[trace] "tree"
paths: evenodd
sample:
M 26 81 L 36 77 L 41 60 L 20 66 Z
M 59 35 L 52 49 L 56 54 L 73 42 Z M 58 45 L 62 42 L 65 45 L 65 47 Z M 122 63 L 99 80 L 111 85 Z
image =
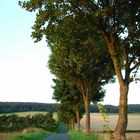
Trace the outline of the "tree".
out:
M 73 83 L 68 83 L 64 80 L 60 79 L 56 78 L 58 79 L 53 79 L 53 80 L 55 84 L 53 87 L 54 90 L 53 95 L 53 99 L 55 99 L 58 103 L 59 101 L 61 105 L 59 105 L 58 110 L 59 108 L 59 112 L 63 109 L 65 110 L 62 112 L 66 112 L 68 113 L 59 113 L 59 117 L 60 115 L 61 114 L 61 116 L 65 114 L 65 115 L 68 114 L 66 115 L 71 115 L 70 111 L 69 111 L 67 112 L 66 106 L 67 108 L 71 108 L 69 109 L 72 110 L 74 116 L 72 117 L 64 117 L 68 119 L 74 118 L 73 120 L 76 120 L 77 125 L 77 128 L 80 132 L 80 120 L 82 117 L 84 112 L 83 103 L 84 103 L 83 100 L 82 95 L 80 93 L 79 89 L 74 85 L 71 84 Z M 73 117 L 76 117 L 76 119 L 75 118 Z M 64 105 L 65 107 L 63 107 Z
M 55 84 L 53 87 L 54 89 L 53 95 L 53 99 L 54 99 L 58 102 L 60 102 L 60 104 L 63 104 L 59 106 L 59 111 L 63 109 L 64 109 L 65 109 L 61 114 L 62 115 L 67 114 L 65 113 L 64 113 L 67 109 L 64 108 L 66 108 L 67 107 L 63 107 L 64 105 L 68 107 L 67 108 L 72 108 L 71 110 L 73 110 L 75 114 L 74 117 L 76 114 L 76 123 L 78 124 L 77 127 L 78 125 L 78 130 L 80 130 L 80 119 L 81 119 L 84 112 L 83 104 L 84 104 L 83 98 L 79 90 L 76 86 L 77 85 L 72 85 L 72 83 L 68 83 L 64 80 L 60 79 L 56 78 L 58 79 L 53 79 L 53 80 Z M 94 102 L 92 103 L 96 103 L 102 100 L 104 96 L 105 91 L 103 89 L 99 88 L 95 94 L 96 95 L 92 94 L 91 94 L 89 98 L 91 99 L 89 100 Z M 95 92 L 94 90 L 93 93 Z M 67 119 L 69 118 L 68 116 Z M 68 111 L 67 113 L 68 114 Z
M 103 47 L 104 41 L 102 37 L 98 33 L 92 32 L 97 27 L 93 26 L 89 26 L 90 23 L 83 17 L 82 18 L 77 14 L 73 14 L 73 9 L 69 9 L 69 2 L 65 1 L 66 2 L 58 1 L 37 1 L 32 0 L 25 2 L 19 4 L 28 11 L 33 11 L 38 10 L 38 12 L 35 23 L 33 27 L 34 32 L 32 33 L 32 37 L 36 39 L 36 42 L 41 40 L 44 34 L 51 49 L 52 53 L 50 57 L 49 64 L 52 73 L 59 77 L 63 78 L 74 83 L 78 87 L 82 94 L 84 101 L 86 113 L 86 129 L 88 133 L 90 130 L 90 124 L 89 105 L 90 101 L 89 100 L 89 96 L 94 93 L 95 94 L 97 89 L 109 81 L 112 76 L 111 65 L 112 63 L 109 58 L 111 56 L 107 55 L 105 47 Z
M 138 0 L 133 1 L 131 0 L 124 0 L 120 1 L 116 0 L 105 0 L 89 1 L 91 0 L 84 1 L 80 1 L 76 2 L 73 0 L 70 1 L 68 0 L 70 7 L 69 9 L 73 9 L 72 12 L 78 14 L 82 17 L 86 17 L 87 20 L 93 25 L 97 27 L 97 30 L 102 36 L 105 40 L 108 51 L 110 54 L 115 68 L 115 72 L 119 82 L 120 88 L 120 93 L 119 112 L 119 116 L 117 126 L 116 125 L 114 136 L 115 134 L 115 140 L 123 140 L 125 139 L 125 135 L 127 124 L 127 100 L 129 88 L 129 84 L 133 81 L 138 80 L 137 74 L 140 64 L 140 40 L 139 38 L 140 34 L 139 29 L 140 31 L 140 4 Z
M 52 112 L 48 112 L 48 113 L 44 115 L 43 114 L 39 114 L 39 113 L 34 115 L 34 117 L 33 115 L 31 119 L 32 123 L 32 126 L 37 128 L 41 128 L 48 131 L 53 132 L 55 131 L 55 120 L 53 118 L 53 113 Z
M 70 130 L 74 129 L 74 123 L 76 123 L 76 116 L 75 112 L 72 107 L 74 106 L 70 106 L 67 102 L 62 103 L 58 104 L 57 113 L 59 121 L 61 121 L 67 124 L 68 128 L 68 130 Z
M 96 53 L 92 52 L 92 48 L 93 48 L 91 44 L 92 43 L 91 41 L 88 47 L 88 44 L 82 46 L 82 39 L 80 39 L 79 42 L 74 42 L 77 43 L 73 46 L 67 44 L 67 46 L 62 45 L 58 46 L 52 46 L 52 53 L 50 57 L 49 64 L 49 69 L 50 67 L 52 73 L 56 76 L 62 78 L 75 84 L 79 89 L 82 94 L 84 101 L 86 113 L 86 129 L 88 133 L 90 130 L 90 121 L 89 108 L 90 100 L 89 98 L 92 93 L 94 97 L 96 92 L 98 90 L 101 85 L 103 85 L 108 82 L 108 80 L 112 77 L 111 73 L 108 73 L 108 69 L 106 68 L 107 72 L 102 68 L 105 66 L 107 67 L 107 60 L 106 56 L 98 55 L 101 57 L 95 57 L 94 59 L 95 54 Z

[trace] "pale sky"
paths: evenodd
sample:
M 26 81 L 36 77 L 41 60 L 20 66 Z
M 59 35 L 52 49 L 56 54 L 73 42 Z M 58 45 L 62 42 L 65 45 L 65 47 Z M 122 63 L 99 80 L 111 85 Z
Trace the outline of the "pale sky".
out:
M 50 52 L 45 41 L 35 44 L 31 37 L 30 38 L 31 32 L 31 28 L 33 24 L 35 18 L 35 14 L 26 11 L 22 9 L 18 6 L 18 0 L 0 0 L 0 101 L 31 102 L 51 103 L 56 102 L 52 98 L 53 91 L 51 87 L 53 85 L 52 78 L 53 77 L 50 73 L 47 67 L 47 63 Z M 107 92 L 103 104 L 107 104 L 118 105 L 119 101 L 119 89 L 118 84 L 110 84 L 106 86 Z M 140 83 L 137 84 L 133 83 L 130 85 L 129 100 L 128 104 L 140 104 Z

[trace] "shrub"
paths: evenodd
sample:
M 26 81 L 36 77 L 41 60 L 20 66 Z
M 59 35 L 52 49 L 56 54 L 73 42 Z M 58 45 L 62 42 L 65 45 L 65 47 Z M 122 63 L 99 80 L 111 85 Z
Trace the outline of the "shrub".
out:
M 19 116 L 14 114 L 10 115 L 4 115 L 0 116 L 0 131 L 3 132 L 18 131 L 22 131 L 23 129 L 32 127 L 41 128 L 45 130 L 53 132 L 54 130 L 55 132 L 55 120 L 53 118 L 53 114 L 50 112 L 45 115 L 41 114 L 37 114 L 33 116 L 29 116 L 21 117 Z

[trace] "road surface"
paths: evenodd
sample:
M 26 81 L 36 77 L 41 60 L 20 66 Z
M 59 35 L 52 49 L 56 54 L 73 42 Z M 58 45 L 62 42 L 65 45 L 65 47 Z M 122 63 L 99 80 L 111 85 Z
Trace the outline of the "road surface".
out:
M 69 136 L 66 134 L 53 134 L 44 139 L 45 140 L 70 140 Z

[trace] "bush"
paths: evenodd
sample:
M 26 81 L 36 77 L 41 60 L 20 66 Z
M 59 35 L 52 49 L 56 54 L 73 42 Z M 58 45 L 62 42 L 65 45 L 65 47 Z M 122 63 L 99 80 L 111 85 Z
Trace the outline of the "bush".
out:
M 21 131 L 26 128 L 33 127 L 39 128 L 49 131 L 53 132 L 54 130 L 55 132 L 55 120 L 53 118 L 53 114 L 49 112 L 45 115 L 41 114 L 37 114 L 33 116 L 20 117 L 20 116 L 14 114 L 10 115 L 6 115 L 0 116 L 0 131 L 3 132 L 17 131 Z

